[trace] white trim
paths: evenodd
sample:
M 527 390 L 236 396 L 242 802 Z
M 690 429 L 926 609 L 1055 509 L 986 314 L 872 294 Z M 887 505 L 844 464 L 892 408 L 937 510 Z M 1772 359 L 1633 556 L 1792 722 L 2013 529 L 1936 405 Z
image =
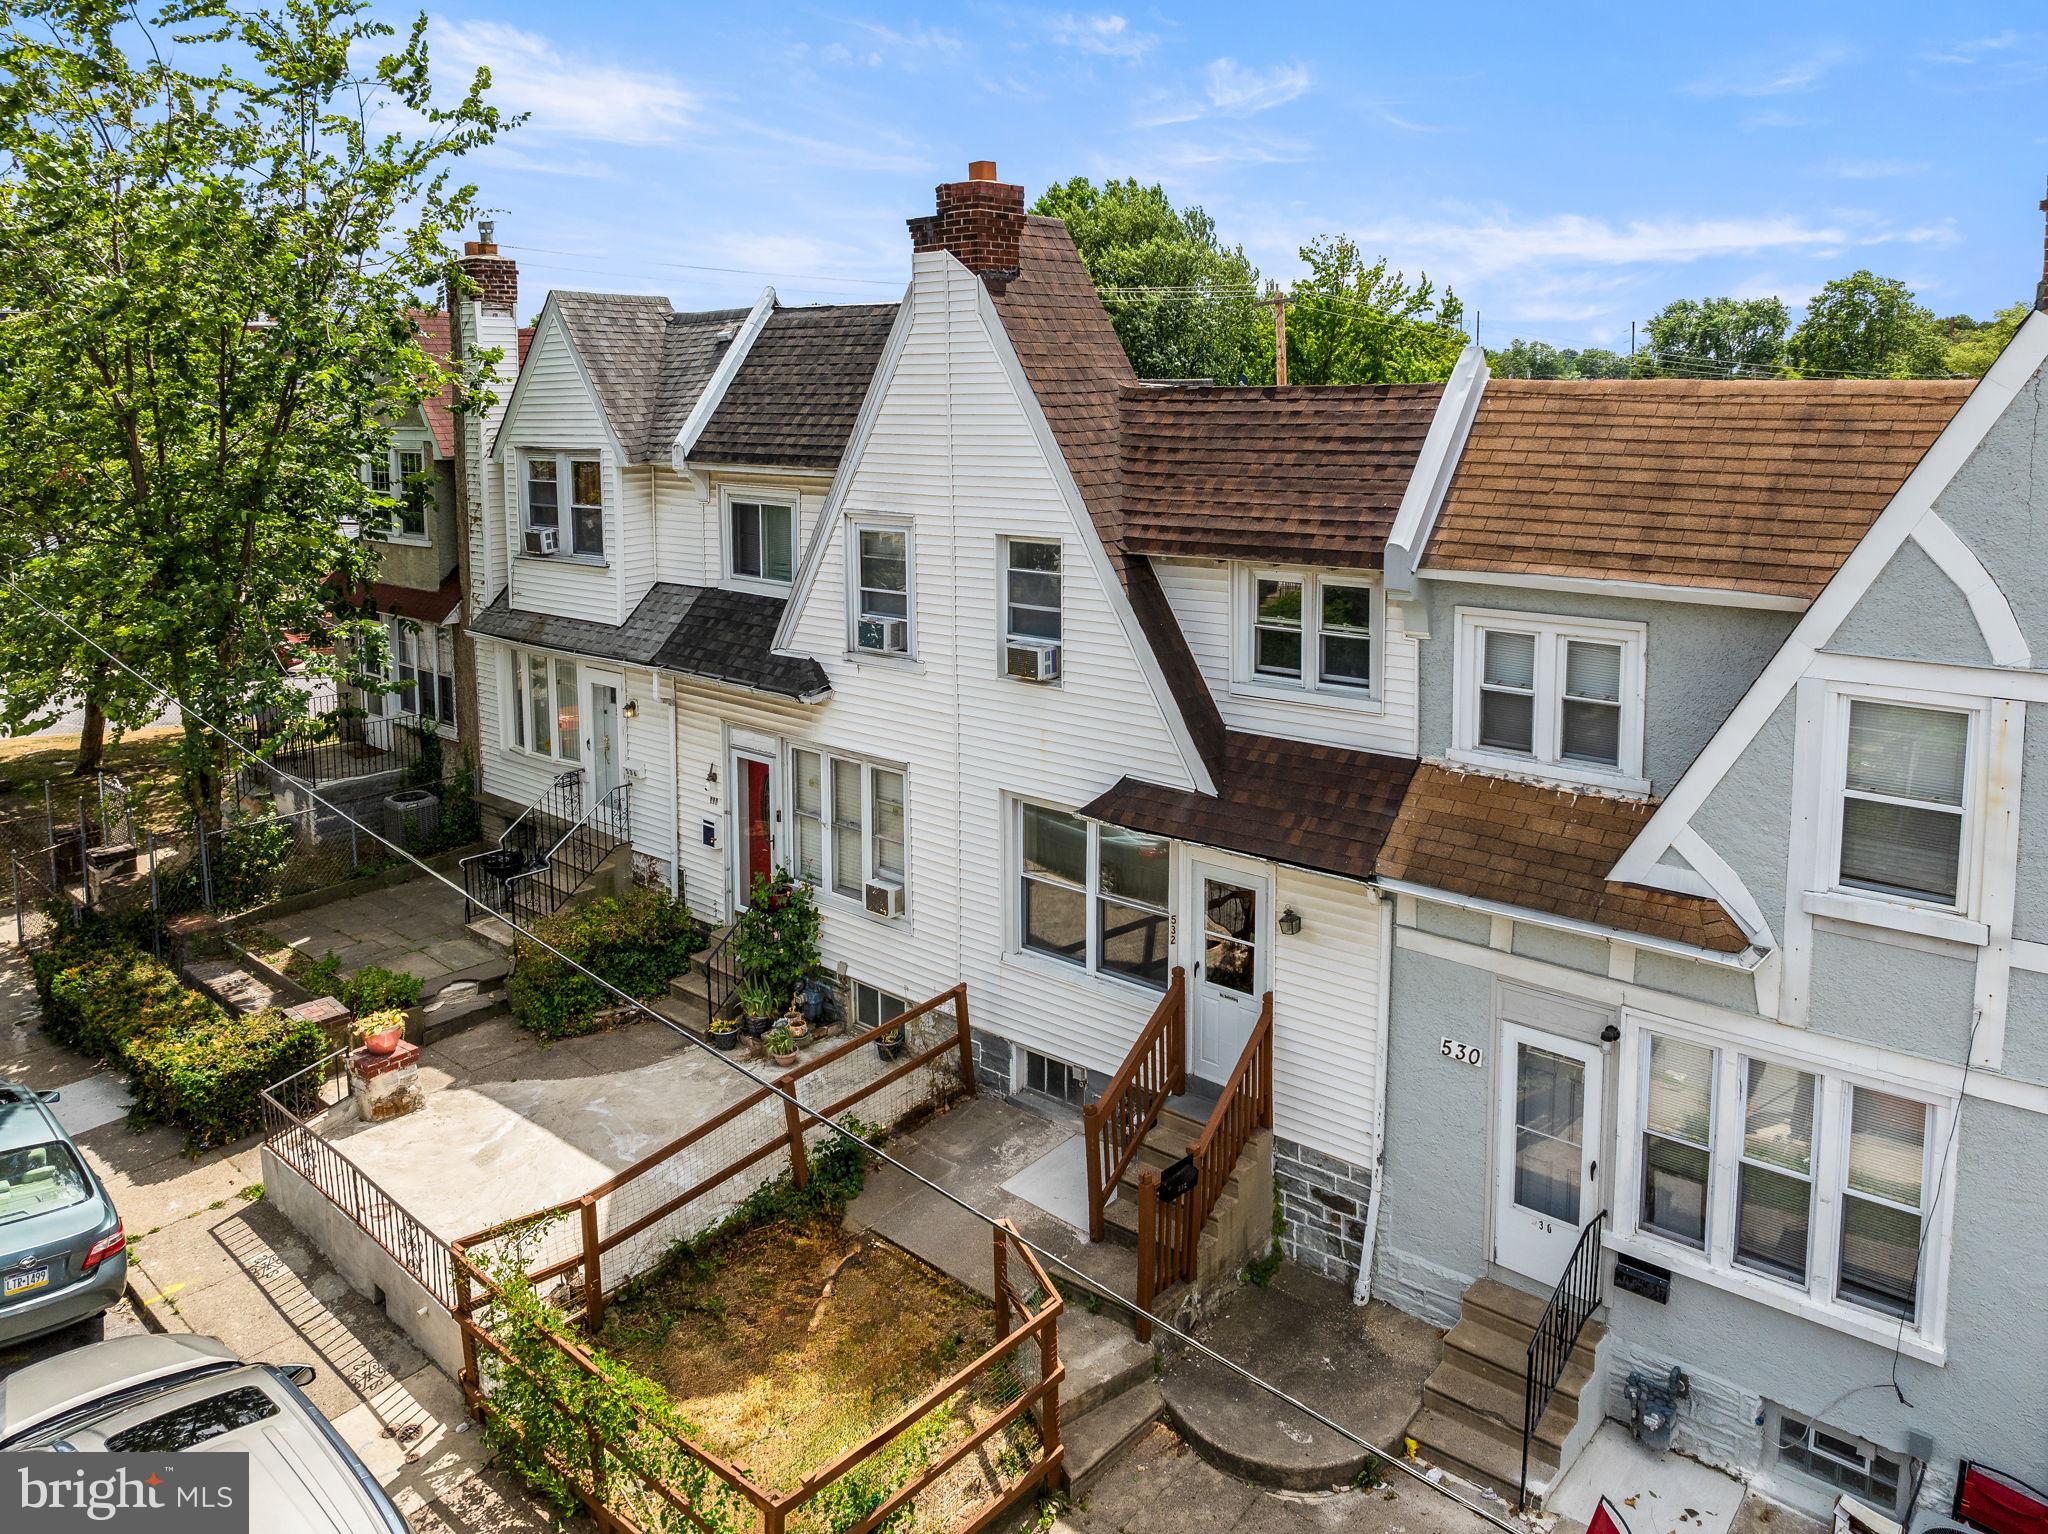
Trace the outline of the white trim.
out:
M 1706 887 L 1705 893 L 1723 906 L 1743 928 L 1746 935 L 1763 947 L 1776 947 L 1770 923 L 1757 901 L 1737 874 L 1689 825 L 1674 840 L 1674 851 L 1687 862 Z
M 2034 312 L 2021 327 L 1767 665 L 1615 865 L 1610 878 L 1662 887 L 1657 865 L 1681 826 L 1687 824 L 1760 732 L 1822 648 L 1971 456 L 2048 356 L 2048 314 Z
M 1666 992 L 1436 934 L 1417 927 L 1399 926 L 1396 935 L 1398 948 L 1493 974 L 1504 979 L 1612 1007 L 1625 1006 L 1715 1031 L 1726 1040 L 1895 1084 L 1909 1092 L 1958 1095 L 2048 1116 L 2048 1085 L 1971 1069 L 1965 1082 L 1963 1067 L 1840 1036 L 1817 1033 Z
M 1531 574 L 1501 571 L 1432 567 L 1415 571 L 1417 579 L 1437 582 L 1488 585 L 1593 596 L 1772 611 L 1804 612 L 1810 604 L 1805 598 L 1714 587 L 1692 587 L 1630 580 Z
M 1163 844 L 1168 854 L 1168 889 L 1162 907 L 1102 890 L 1099 840 L 1106 829 L 1128 829 L 1082 815 L 1079 810 L 1030 795 L 1006 792 L 1001 795 L 1003 896 L 1000 905 L 1003 928 L 998 952 L 1002 965 L 1014 965 L 1085 988 L 1099 983 L 1122 988 L 1155 1004 L 1170 984 L 1171 971 L 1181 949 L 1174 935 L 1180 919 L 1175 897 L 1182 895 L 1181 885 L 1193 879 L 1173 839 L 1146 832 L 1131 832 Z M 1168 979 L 1158 986 L 1102 965 L 1101 904 L 1108 901 L 1165 916 L 1168 926 Z M 1023 885 L 1030 880 L 1080 892 L 1084 902 L 1084 953 L 1078 963 L 1025 943 Z M 1023 855 L 1024 812 L 1028 807 L 1074 820 L 1084 832 L 1084 876 L 1078 887 L 1059 875 L 1027 875 Z M 1270 908 L 1273 876 L 1270 865 L 1247 859 L 1267 881 L 1263 906 Z M 1270 964 L 1272 944 L 1263 937 L 1257 946 L 1260 965 Z
M 1738 953 L 1725 953 L 1646 934 L 1639 934 L 1494 900 L 1448 892 L 1422 884 L 1382 877 L 1376 881 L 1380 888 L 1435 903 L 1448 905 L 1488 915 L 1498 922 L 1520 923 L 1658 952 L 1747 973 L 1753 971 L 1765 956 L 1754 945 Z M 1491 945 L 1497 949 L 1505 946 L 1496 940 Z
M 774 287 L 766 286 L 707 382 L 678 433 L 671 449 L 670 463 L 678 474 L 688 473 L 685 460 L 715 413 L 756 339 L 776 309 L 778 301 Z
M 848 658 L 863 662 L 916 663 L 919 658 L 917 608 L 917 530 L 913 517 L 864 511 L 851 514 L 844 519 L 843 567 L 846 573 L 845 652 Z M 900 650 L 863 648 L 858 642 L 858 630 L 863 621 L 892 621 L 885 617 L 866 619 L 861 611 L 862 577 L 860 539 L 864 531 L 896 533 L 902 537 L 905 567 L 904 649 Z
M 759 487 L 735 485 L 721 481 L 709 497 L 713 502 L 719 546 L 719 563 L 721 582 L 732 589 L 785 598 L 791 582 L 738 573 L 734 565 L 735 541 L 732 535 L 732 509 L 734 500 L 759 507 L 782 506 L 789 512 L 789 556 L 792 580 L 801 554 L 799 549 L 802 515 L 801 491 L 789 485 L 765 482 Z M 764 569 L 766 561 L 766 540 L 764 527 L 762 546 Z
M 2000 666 L 2031 667 L 2031 653 L 2011 606 L 1980 559 L 1939 514 L 1930 508 L 1910 536 L 1965 596 L 1995 663 Z
M 1798 893 L 1800 906 L 1808 915 L 1842 922 L 1882 927 L 1899 932 L 1979 947 L 1989 942 L 1988 924 L 1956 913 L 1842 890 L 1811 890 Z
M 856 419 L 855 426 L 832 477 L 824 501 L 790 587 L 788 600 L 771 643 L 771 652 L 787 656 L 804 654 L 790 648 L 801 613 L 828 549 L 855 471 L 873 432 L 911 329 L 915 288 L 914 278 L 900 302 L 883 350 Z
M 1455 611 L 1453 748 L 1446 757 L 1454 763 L 1569 785 L 1581 785 L 1634 795 L 1648 793 L 1649 783 L 1641 776 L 1645 727 L 1647 625 L 1641 622 L 1577 618 L 1459 606 Z M 1612 768 L 1564 759 L 1562 752 L 1566 646 L 1573 641 L 1619 647 L 1618 760 Z M 1479 743 L 1480 698 L 1485 662 L 1485 637 L 1492 633 L 1520 633 L 1532 639 L 1531 752 L 1524 754 L 1491 749 Z
M 1144 634 L 1122 582 L 1111 564 L 1102 538 L 1027 377 L 985 283 L 970 274 L 949 254 L 946 258 L 973 283 L 978 312 L 991 343 L 1077 529 L 1081 546 L 1096 574 L 1098 584 L 1125 635 L 1126 641 L 1198 792 L 1212 796 L 1218 791 L 1154 652 Z
M 1415 579 L 1450 483 L 1459 462 L 1489 376 L 1484 350 L 1475 343 L 1463 349 L 1443 391 L 1388 535 L 1382 560 L 1386 589 L 1402 599 L 1416 595 Z
M 1385 712 L 1383 681 L 1387 665 L 1386 597 L 1383 582 L 1374 572 L 1332 567 L 1232 561 L 1229 568 L 1230 608 L 1230 666 L 1228 688 L 1233 696 L 1375 715 Z M 1369 686 L 1362 687 L 1326 680 L 1322 673 L 1322 595 L 1325 584 L 1364 590 L 1368 596 L 1368 631 Z M 1292 583 L 1301 587 L 1301 615 L 1297 626 L 1302 645 L 1301 668 L 1295 678 L 1257 670 L 1257 584 L 1262 580 Z

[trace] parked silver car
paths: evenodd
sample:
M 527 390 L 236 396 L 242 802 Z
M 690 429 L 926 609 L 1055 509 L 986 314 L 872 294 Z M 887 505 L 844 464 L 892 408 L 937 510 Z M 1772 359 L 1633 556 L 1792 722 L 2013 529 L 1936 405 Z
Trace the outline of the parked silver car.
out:
M 26 1367 L 0 1382 L 0 1450 L 99 1451 L 137 1453 L 242 1451 L 250 1457 L 249 1527 L 270 1534 L 408 1534 L 408 1526 L 361 1461 L 299 1388 L 313 1378 L 312 1367 L 244 1363 L 216 1339 L 181 1335 L 136 1335 L 88 1345 Z
M 123 1293 L 127 1264 L 124 1226 L 109 1196 L 49 1109 L 59 1095 L 0 1084 L 0 1344 L 12 1343 L 100 1317 Z

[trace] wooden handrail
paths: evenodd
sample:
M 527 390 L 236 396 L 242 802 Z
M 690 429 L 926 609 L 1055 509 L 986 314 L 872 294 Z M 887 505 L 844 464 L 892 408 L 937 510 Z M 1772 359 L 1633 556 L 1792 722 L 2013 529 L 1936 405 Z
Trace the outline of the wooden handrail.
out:
M 1108 1198 L 1153 1126 L 1166 1099 L 1185 1090 L 1185 969 L 1174 967 L 1168 987 L 1123 1062 L 1098 1099 L 1083 1109 L 1090 1240 L 1103 1239 L 1104 1211 Z

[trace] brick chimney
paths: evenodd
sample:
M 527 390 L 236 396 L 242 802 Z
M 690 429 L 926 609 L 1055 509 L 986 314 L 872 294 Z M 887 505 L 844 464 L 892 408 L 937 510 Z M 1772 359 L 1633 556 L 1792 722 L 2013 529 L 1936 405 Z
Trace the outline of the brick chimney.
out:
M 1020 248 L 1025 219 L 1024 187 L 1000 182 L 994 161 L 974 161 L 970 163 L 967 180 L 939 185 L 936 189 L 936 212 L 907 220 L 916 254 L 944 249 L 997 290 L 1020 269 Z
M 465 242 L 464 253 L 459 262 L 460 267 L 479 287 L 484 308 L 511 313 L 516 311 L 518 295 L 518 275 L 516 261 L 500 255 L 494 239 L 494 221 L 484 220 L 479 223 L 479 239 Z

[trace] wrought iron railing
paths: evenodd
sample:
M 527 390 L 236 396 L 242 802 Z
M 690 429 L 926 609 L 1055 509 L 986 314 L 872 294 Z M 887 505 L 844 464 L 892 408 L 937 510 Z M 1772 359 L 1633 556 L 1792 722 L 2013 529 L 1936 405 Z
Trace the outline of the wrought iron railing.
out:
M 504 879 L 499 912 L 524 924 L 554 912 L 582 885 L 613 850 L 631 841 L 630 785 L 622 783 L 607 792 L 544 850 L 537 865 Z
M 1604 1209 L 1583 1227 L 1572 1255 L 1538 1323 L 1527 1349 L 1521 1467 L 1518 1505 L 1527 1509 L 1531 1450 L 1539 1424 L 1570 1361 L 1583 1327 L 1602 1303 L 1602 1227 L 1609 1213 Z
M 355 708 L 331 706 L 325 711 L 304 715 L 263 714 L 245 721 L 239 735 L 264 761 L 243 770 L 245 786 L 267 786 L 266 768 L 315 785 L 405 769 L 420 757 L 422 735 L 437 730 L 435 722 L 407 712 L 373 716 Z
M 733 938 L 739 927 L 736 920 L 700 962 L 706 979 L 706 1027 L 707 1031 L 731 1003 L 743 979 Z
M 560 773 L 541 797 L 528 806 L 502 833 L 495 848 L 463 858 L 459 864 L 466 900 L 465 921 L 479 912 L 498 914 L 505 910 L 505 885 L 514 877 L 537 866 L 549 846 L 582 817 L 583 771 L 579 766 Z
M 387 1253 L 439 1303 L 452 1312 L 458 1303 L 449 1246 L 320 1133 L 313 1123 L 346 1095 L 347 1051 L 336 1051 L 260 1092 L 267 1146 Z
M 1168 988 L 1137 1038 L 1122 1065 L 1098 1099 L 1083 1109 L 1090 1240 L 1102 1240 L 1105 1224 L 1104 1209 L 1109 1196 L 1155 1123 L 1167 1098 L 1186 1091 L 1185 1052 L 1185 969 L 1174 967 Z

